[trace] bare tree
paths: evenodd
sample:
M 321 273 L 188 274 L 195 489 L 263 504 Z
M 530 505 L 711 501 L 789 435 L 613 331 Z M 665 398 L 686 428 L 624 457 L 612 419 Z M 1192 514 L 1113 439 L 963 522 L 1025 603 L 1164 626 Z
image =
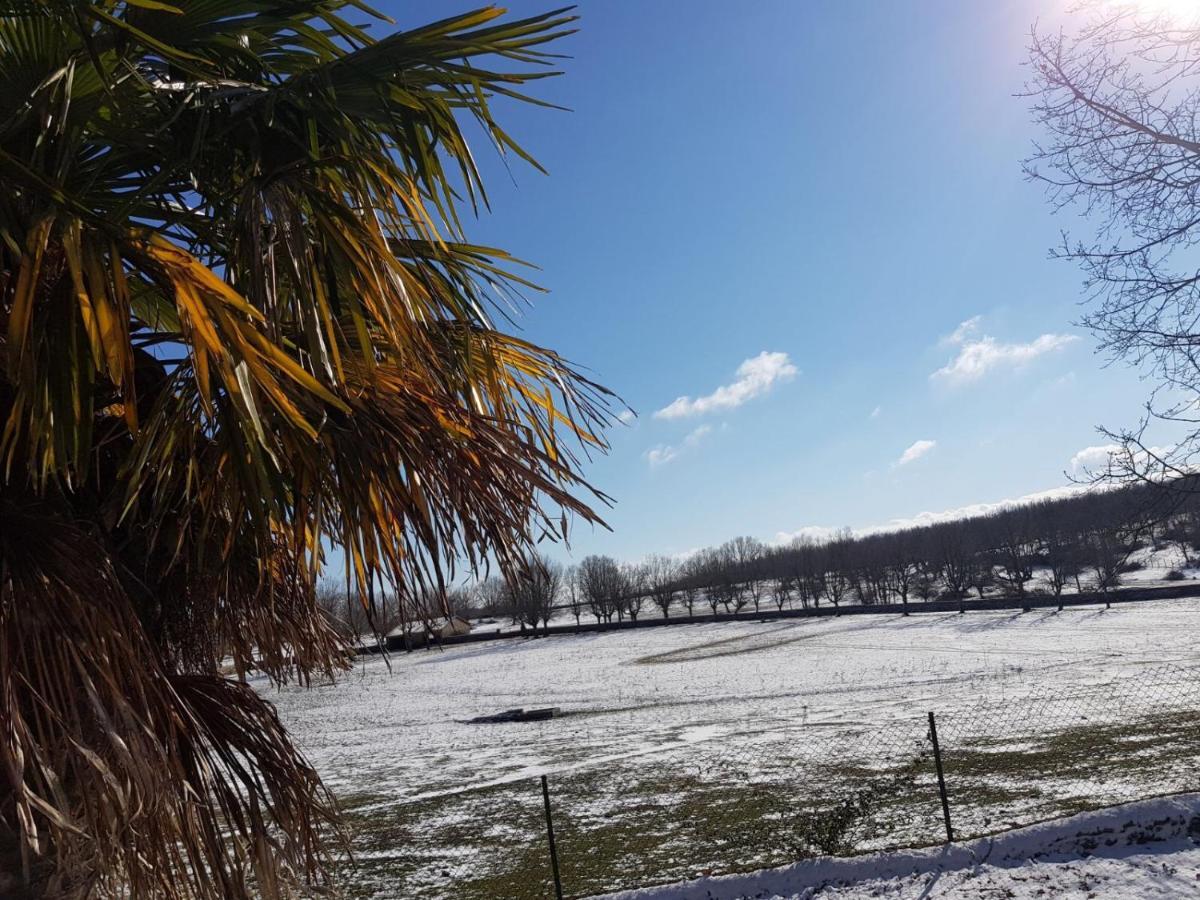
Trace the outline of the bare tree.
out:
M 677 594 L 680 577 L 680 568 L 675 561 L 665 556 L 651 555 L 644 562 L 646 585 L 655 604 L 662 613 L 664 620 L 669 620 L 671 607 Z
M 731 541 L 718 547 L 706 549 L 699 554 L 704 579 L 706 586 L 706 598 L 714 616 L 718 610 L 718 606 L 724 606 L 727 615 L 733 613 L 735 604 L 739 610 L 744 603 L 741 599 L 741 587 L 737 579 L 735 556 Z
M 972 556 L 969 561 L 966 579 L 966 586 L 976 591 L 979 599 L 984 599 L 986 591 L 996 584 L 997 579 L 994 559 L 990 553 L 983 553 Z M 1019 595 L 1024 596 L 1023 589 Z
M 700 551 L 693 557 L 692 566 L 696 576 L 705 586 L 704 595 L 711 612 L 715 616 L 722 601 L 724 579 L 721 575 L 722 565 L 719 554 L 715 548 L 707 548 Z
M 1194 252 L 1200 232 L 1200 19 L 1149 15 L 1136 5 L 1086 4 L 1083 26 L 1074 34 L 1033 32 L 1029 58 L 1033 76 L 1027 90 L 1045 136 L 1024 164 L 1030 177 L 1045 184 L 1054 208 L 1083 211 L 1095 230 L 1081 239 L 1065 237 L 1054 255 L 1077 263 L 1084 272 L 1088 311 L 1082 321 L 1099 337 L 1101 349 L 1150 373 L 1156 382 L 1140 424 L 1104 433 L 1119 445 L 1093 475 L 1102 478 L 1159 482 L 1173 477 L 1173 487 L 1196 490 L 1196 479 L 1185 477 L 1200 446 L 1200 331 L 1200 265 Z M 1150 446 L 1147 428 L 1156 420 L 1182 425 L 1186 435 L 1165 447 Z
M 923 601 L 928 602 L 936 597 L 938 592 L 938 585 L 935 568 L 924 564 L 918 571 L 913 587 L 914 594 Z
M 400 617 L 395 598 L 390 595 L 382 595 L 371 592 L 366 605 L 356 593 L 346 591 L 344 587 L 331 580 L 325 580 L 317 587 L 317 602 L 319 607 L 340 634 L 355 643 L 371 635 L 385 636 L 400 624 Z
M 646 600 L 648 575 L 646 567 L 641 564 L 627 564 L 620 567 L 621 586 L 620 591 L 620 604 L 626 614 L 630 617 L 631 621 L 636 622 Z
M 761 544 L 752 538 L 742 536 L 728 541 L 717 548 L 718 572 L 718 582 L 721 593 L 721 600 L 727 614 L 737 614 L 750 603 L 745 593 L 745 568 Z
M 850 568 L 850 577 L 854 591 L 862 604 L 869 605 L 885 602 L 889 591 L 889 559 L 886 552 L 887 535 L 872 535 L 858 541 Z
M 509 595 L 507 586 L 502 578 L 495 576 L 490 576 L 479 582 L 475 587 L 481 613 L 491 616 L 500 616 L 507 615 L 509 611 Z
M 472 618 L 477 611 L 478 601 L 477 593 L 473 588 L 466 586 L 457 586 L 447 590 L 447 607 L 451 616 L 466 620 Z
M 1062 596 L 1067 585 L 1074 581 L 1077 589 L 1081 590 L 1079 579 L 1082 569 L 1080 548 L 1081 540 L 1079 532 L 1082 526 L 1070 512 L 1077 504 L 1048 501 L 1042 501 L 1029 506 L 1033 532 L 1038 536 L 1042 548 L 1040 561 L 1045 567 L 1046 582 L 1052 594 L 1059 599 L 1059 610 L 1062 610 Z
M 812 604 L 814 608 L 819 608 L 823 591 L 821 569 L 824 564 L 823 551 L 811 537 L 801 536 L 794 539 L 788 548 L 787 565 L 793 577 L 802 607 L 806 609 Z
M 579 589 L 589 608 L 598 622 L 610 622 L 615 614 L 622 619 L 624 614 L 621 606 L 621 601 L 624 591 L 624 581 L 620 567 L 615 560 L 607 556 L 588 556 L 580 562 L 578 572 L 578 581 Z
M 836 608 L 840 608 L 841 603 L 852 587 L 852 570 L 853 540 L 849 527 L 839 531 L 838 535 L 824 547 L 824 552 L 821 557 L 819 578 L 823 593 L 827 596 Z
M 766 585 L 768 580 L 763 565 L 766 554 L 766 547 L 760 540 L 747 536 L 741 536 L 729 541 L 727 555 L 734 568 L 734 583 L 739 585 L 739 594 L 743 589 L 748 591 L 756 613 L 760 610 L 760 605 L 765 595 Z M 739 609 L 746 604 L 740 604 Z
M 886 536 L 884 555 L 886 562 L 886 580 L 888 592 L 901 599 L 904 615 L 909 615 L 908 604 L 910 594 L 914 592 L 917 579 L 920 573 L 919 534 L 910 528 Z
M 1095 577 L 1096 587 L 1105 594 L 1120 585 L 1122 571 L 1136 545 L 1127 535 L 1114 528 L 1097 528 L 1089 533 L 1084 540 L 1084 550 L 1087 555 L 1088 564 Z
M 561 564 L 532 553 L 524 562 L 520 572 L 515 575 L 507 585 L 513 614 L 522 626 L 528 626 L 536 637 L 538 624 L 542 624 L 543 633 L 547 633 L 550 618 L 562 588 L 563 578 L 563 568 Z
M 515 575 L 507 578 L 501 577 L 489 578 L 488 581 L 495 585 L 494 590 L 498 590 L 497 605 L 497 615 L 507 618 L 510 624 L 518 626 L 520 633 L 524 635 L 529 624 L 525 611 L 521 607 L 521 598 L 515 584 Z
M 349 594 L 331 580 L 325 580 L 318 585 L 316 591 L 316 601 L 319 608 L 340 636 L 350 641 L 358 641 L 366 631 L 367 623 L 360 602 L 350 600 Z
M 1037 528 L 1036 512 L 1031 505 L 1020 505 L 984 518 L 984 529 L 988 544 L 995 556 L 998 567 L 995 577 L 1009 593 L 1024 597 L 1026 590 L 1025 584 L 1033 578 L 1033 568 L 1042 550 L 1042 541 Z
M 577 629 L 579 628 L 581 616 L 585 607 L 585 599 L 580 583 L 580 574 L 578 566 L 571 566 L 565 570 L 563 577 L 563 585 L 568 607 L 575 620 Z
M 695 606 L 699 599 L 703 577 L 703 561 L 701 555 L 697 553 L 688 557 L 680 567 L 680 596 L 689 616 L 693 618 Z
M 772 598 L 778 610 L 782 611 L 785 606 L 790 604 L 792 595 L 794 588 L 794 580 L 789 576 L 785 575 L 780 577 L 774 584 L 772 590 Z
M 948 522 L 933 526 L 931 532 L 933 556 L 932 561 L 937 568 L 947 591 L 952 598 L 961 600 L 969 588 L 973 570 L 972 548 L 970 544 L 969 528 L 965 522 Z
M 1073 581 L 1077 592 L 1083 592 L 1080 577 L 1083 571 L 1081 548 L 1082 538 L 1078 535 L 1073 535 L 1064 541 L 1056 538 L 1050 552 L 1049 563 L 1051 589 L 1054 595 L 1061 598 L 1064 588 L 1069 581 Z
M 1190 564 L 1194 553 L 1196 530 L 1197 523 L 1194 510 L 1184 509 L 1172 521 L 1161 523 L 1161 534 L 1163 539 L 1171 544 L 1179 551 L 1181 559 L 1181 565 L 1186 566 Z

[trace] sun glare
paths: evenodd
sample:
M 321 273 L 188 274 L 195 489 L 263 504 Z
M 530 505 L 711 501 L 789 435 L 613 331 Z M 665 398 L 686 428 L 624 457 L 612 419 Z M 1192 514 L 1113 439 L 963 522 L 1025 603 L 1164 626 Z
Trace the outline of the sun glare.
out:
M 1131 3 L 1125 2 L 1120 4 L 1131 6 L 1152 17 L 1165 17 L 1178 22 L 1192 22 L 1200 19 L 1200 0 L 1135 0 Z

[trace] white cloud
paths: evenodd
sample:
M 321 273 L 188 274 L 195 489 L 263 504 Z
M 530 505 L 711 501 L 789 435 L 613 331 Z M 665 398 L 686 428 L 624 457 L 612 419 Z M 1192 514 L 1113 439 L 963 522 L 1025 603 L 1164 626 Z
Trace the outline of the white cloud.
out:
M 660 466 L 670 462 L 676 458 L 678 454 L 678 450 L 674 447 L 667 445 L 660 445 L 647 451 L 645 455 L 648 462 L 652 468 Z
M 1070 461 L 1070 468 L 1074 473 L 1083 470 L 1101 470 L 1107 468 L 1112 458 L 1121 452 L 1121 447 L 1116 444 L 1108 444 L 1085 447 L 1073 455 Z
M 665 407 L 655 412 L 654 417 L 662 419 L 673 419 L 701 415 L 715 411 L 733 409 L 756 397 L 766 394 L 778 383 L 789 381 L 797 375 L 799 370 L 789 359 L 788 353 L 764 351 L 756 356 L 745 360 L 737 367 L 735 380 L 729 384 L 721 386 L 709 394 L 695 398 L 681 396 Z
M 780 545 L 789 544 L 798 539 L 812 540 L 819 543 L 828 541 L 843 529 L 827 526 L 804 526 L 793 532 L 777 532 L 773 540 L 773 544 Z
M 869 416 L 870 419 L 877 419 L 881 415 L 883 410 L 881 406 L 876 406 L 871 412 Z
M 617 418 L 622 424 L 629 425 L 636 419 L 636 414 L 632 410 L 626 409 L 617 414 Z
M 923 439 L 916 441 L 906 449 L 900 457 L 894 464 L 894 466 L 903 466 L 911 463 L 921 458 L 936 447 L 936 441 Z
M 1131 448 L 1127 449 L 1118 444 L 1112 443 L 1104 445 L 1096 445 L 1083 448 L 1072 456 L 1070 463 L 1071 473 L 1102 475 L 1112 466 L 1116 470 L 1123 470 L 1132 465 L 1137 471 L 1146 472 L 1156 467 L 1156 460 L 1168 458 L 1176 448 L 1174 445 L 1160 446 L 1152 446 L 1143 450 Z
M 940 343 L 959 347 L 958 352 L 946 365 L 931 374 L 930 378 L 952 384 L 964 384 L 978 379 L 994 369 L 1020 367 L 1043 355 L 1058 351 L 1078 340 L 1076 335 L 1046 333 L 1027 343 L 1002 343 L 990 336 L 979 333 L 980 317 L 976 316 L 961 323 L 953 333 L 943 338 Z
M 711 425 L 702 425 L 687 434 L 679 446 L 662 444 L 656 446 L 646 452 L 645 457 L 650 466 L 654 468 L 664 465 L 674 460 L 685 450 L 696 447 L 712 430 Z
M 982 316 L 976 315 L 964 321 L 950 334 L 942 337 L 940 341 L 941 344 L 957 345 L 967 342 L 968 338 L 978 333 Z

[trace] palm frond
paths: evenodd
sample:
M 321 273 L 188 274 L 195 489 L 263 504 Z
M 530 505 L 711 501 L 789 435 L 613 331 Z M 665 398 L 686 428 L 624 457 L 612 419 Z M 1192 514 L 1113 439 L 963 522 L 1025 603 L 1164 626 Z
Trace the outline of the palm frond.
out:
M 225 897 L 246 896 L 252 888 L 268 896 L 284 891 L 297 875 L 318 877 L 323 834 L 333 822 L 333 805 L 315 773 L 293 749 L 272 708 L 249 687 L 211 674 L 176 674 L 167 670 L 147 637 L 105 549 L 80 528 L 40 505 L 16 505 L 0 502 L 0 717 L 0 753 L 7 787 L 0 810 L 0 846 L 25 850 L 18 860 L 4 860 L 0 871 L 17 871 L 44 896 L 104 895 Z
M 459 212 L 488 203 L 468 133 L 473 126 L 500 152 L 537 164 L 499 122 L 503 103 L 534 102 L 530 86 L 558 70 L 549 47 L 575 27 L 567 10 L 511 21 L 490 7 L 375 39 L 366 6 L 344 0 L 45 1 L 0 7 L 0 151 L 0 705 L 5 716 L 0 777 L 0 857 L 13 856 L 27 880 L 75 894 L 219 897 L 284 894 L 294 879 L 320 879 L 330 802 L 263 700 L 218 672 L 223 659 L 239 674 L 257 668 L 276 680 L 332 676 L 347 655 L 314 603 L 314 586 L 332 551 L 341 551 L 358 600 L 368 607 L 376 591 L 437 592 L 461 566 L 517 568 L 544 536 L 565 540 L 570 517 L 599 522 L 593 507 L 608 501 L 581 474 L 589 452 L 603 450 L 613 396 L 557 355 L 501 330 L 535 287 L 518 260 L 468 241 Z

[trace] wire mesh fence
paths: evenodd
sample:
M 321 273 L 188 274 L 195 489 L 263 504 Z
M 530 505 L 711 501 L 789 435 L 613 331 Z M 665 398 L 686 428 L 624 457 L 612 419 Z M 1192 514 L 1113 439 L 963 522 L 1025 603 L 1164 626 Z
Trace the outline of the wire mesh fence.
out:
M 949 797 L 958 837 L 978 836 L 1050 818 L 1152 796 L 1200 789 L 1197 764 L 1200 759 L 1200 670 L 1164 665 L 1100 687 L 1067 691 L 1044 689 L 1029 696 L 938 716 Z
M 811 857 L 936 844 L 947 838 L 929 717 L 921 714 L 881 722 L 796 723 L 737 734 L 705 736 L 702 725 L 689 741 L 641 754 L 581 762 L 547 774 L 562 896 L 581 897 L 707 875 L 753 870 Z M 980 836 L 1063 815 L 1156 795 L 1200 789 L 1200 669 L 1164 667 L 1093 688 L 1058 691 L 1046 686 L 1023 696 L 937 714 L 936 725 L 950 818 L 956 839 Z M 376 799 L 350 803 L 356 857 L 344 877 L 355 897 L 541 900 L 556 897 L 541 780 L 537 776 L 390 804 Z
M 938 800 L 932 777 L 930 747 L 924 733 L 905 724 L 886 727 L 792 728 L 741 736 L 733 743 L 717 739 L 610 769 L 580 771 L 553 777 L 556 825 L 564 885 L 568 895 L 586 896 L 643 884 L 769 866 L 820 853 L 840 853 L 885 835 L 906 835 L 903 841 L 920 840 Z

